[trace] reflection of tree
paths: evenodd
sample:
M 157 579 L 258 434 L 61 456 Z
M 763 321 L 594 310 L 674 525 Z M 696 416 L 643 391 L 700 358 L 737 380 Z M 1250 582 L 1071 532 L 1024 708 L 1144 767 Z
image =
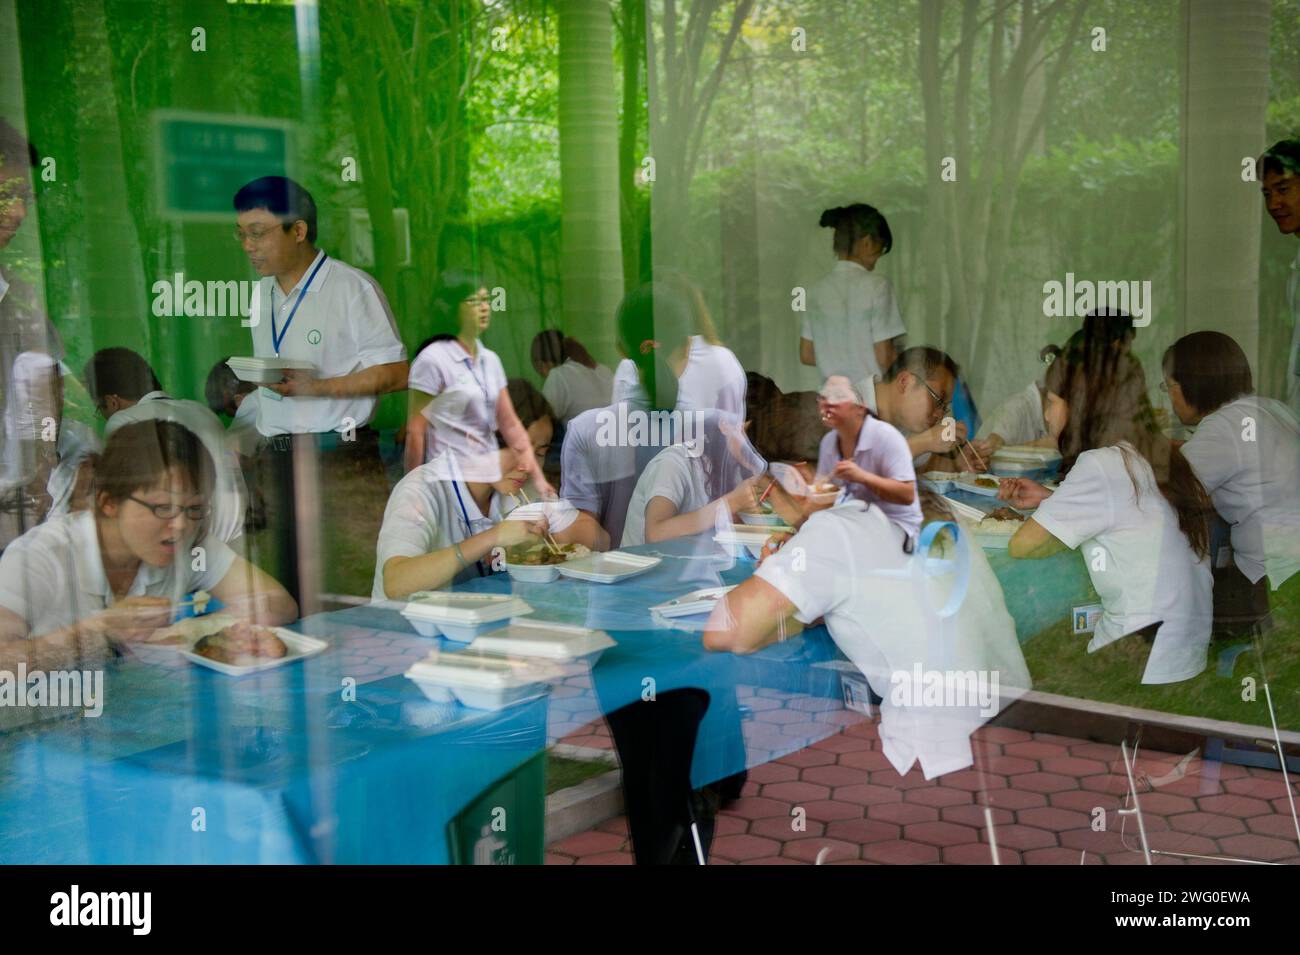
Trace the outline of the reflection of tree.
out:
M 1089 40 L 1081 28 L 1088 3 L 999 0 L 991 4 L 968 0 L 962 4 L 959 38 L 946 55 L 940 48 L 946 4 L 939 0 L 921 0 L 918 64 L 924 110 L 928 245 L 941 263 L 947 303 L 941 323 L 935 320 L 943 302 L 937 289 L 929 298 L 929 328 L 943 327 L 950 337 L 948 349 L 965 358 L 977 373 L 985 367 L 995 340 L 991 332 L 997 319 L 1009 262 L 1019 176 L 1043 129 L 1073 52 Z M 976 116 L 975 84 L 980 73 L 987 77 L 987 116 Z M 946 156 L 956 160 L 956 182 L 942 182 L 939 171 Z M 955 62 L 956 75 L 945 103 L 945 79 Z
M 650 143 L 657 174 L 651 192 L 656 247 L 662 264 L 683 265 L 673 257 L 682 257 L 689 211 L 689 190 L 707 133 L 709 115 L 742 28 L 753 7 L 753 0 L 737 0 L 725 5 L 719 0 L 691 0 L 688 9 L 679 11 L 676 0 L 664 0 L 657 13 L 651 6 L 651 20 L 657 20 L 657 31 L 652 23 L 646 37 L 649 96 Z M 729 8 L 724 34 L 718 35 L 713 25 L 725 6 Z
M 410 216 L 412 274 L 420 278 L 401 295 L 403 326 L 421 336 L 432 277 L 438 273 L 441 236 L 448 217 L 459 211 L 468 190 L 467 145 L 464 106 L 468 92 L 491 49 L 485 37 L 477 38 L 488 8 L 462 0 L 423 0 L 397 9 L 379 0 L 350 0 L 332 5 L 322 20 L 340 54 L 339 64 L 347 86 L 362 180 L 373 233 L 376 277 L 391 296 L 397 289 L 398 238 L 393 217 L 393 207 L 405 205 Z

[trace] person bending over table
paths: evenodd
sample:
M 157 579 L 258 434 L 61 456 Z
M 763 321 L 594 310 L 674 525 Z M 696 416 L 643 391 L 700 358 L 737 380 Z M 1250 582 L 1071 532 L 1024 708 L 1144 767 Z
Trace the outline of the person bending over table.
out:
M 730 519 L 745 508 L 755 507 L 759 501 L 758 478 L 767 466 L 745 436 L 744 423 L 737 417 L 714 411 L 695 415 L 698 428 L 695 435 L 660 452 L 650 462 L 639 479 L 629 504 L 622 537 L 622 547 L 695 535 L 714 527 L 721 507 Z
M 1076 333 L 1047 372 L 1045 420 L 1050 434 L 1059 440 L 1064 478 L 1055 493 L 1025 478 L 1003 479 L 997 496 L 1018 508 L 1038 508 L 1010 540 L 1007 552 L 1014 558 L 1044 558 L 1067 548 L 1081 548 L 1093 584 L 1101 598 L 1104 610 L 1087 649 L 1090 654 L 1136 634 L 1152 642 L 1141 682 L 1150 684 L 1173 683 L 1193 678 L 1206 668 L 1212 616 L 1212 578 L 1208 559 L 1210 498 L 1185 457 L 1158 429 L 1148 400 L 1142 366 L 1130 352 L 1117 350 Z M 1117 649 L 1137 659 L 1146 648 L 1130 639 Z
M 450 448 L 406 475 L 395 488 L 387 504 L 377 546 L 376 572 L 372 592 L 372 600 L 403 598 L 416 591 L 433 590 L 493 572 L 494 551 L 537 540 L 550 529 L 563 542 L 592 537 L 591 519 L 563 501 L 545 501 L 542 519 L 534 521 L 502 519 L 516 505 L 514 498 L 531 476 L 527 464 L 513 447 L 499 447 L 496 480 L 467 480 L 460 470 L 459 456 Z M 552 438 L 554 414 L 536 389 L 530 389 L 517 411 L 529 443 L 532 460 L 544 459 Z
M 1276 591 L 1300 569 L 1300 423 L 1285 403 L 1255 394 L 1250 366 L 1243 351 L 1233 339 L 1219 332 L 1201 331 L 1180 338 L 1163 354 L 1164 387 L 1169 395 L 1174 412 L 1183 424 L 1196 427 L 1194 435 L 1179 448 L 1209 493 L 1218 513 L 1229 526 L 1233 564 L 1215 571 L 1215 620 L 1232 620 L 1238 613 L 1225 598 L 1234 591 L 1247 590 L 1247 618 L 1263 619 L 1269 608 L 1268 584 Z
M 179 423 L 150 419 L 122 427 L 111 435 L 95 471 L 93 509 L 68 514 L 36 527 L 10 545 L 0 559 L 0 661 L 25 661 L 31 669 L 50 669 L 103 658 L 123 644 L 145 639 L 156 629 L 171 623 L 178 600 L 201 588 L 225 604 L 225 611 L 269 627 L 295 620 L 298 606 L 275 579 L 242 559 L 208 531 L 215 474 L 213 462 L 200 439 Z
M 877 506 L 853 499 L 819 512 L 789 496 L 779 485 L 773 496 L 775 508 L 797 532 L 793 536 L 777 535 L 765 546 L 756 574 L 735 588 L 713 610 L 703 636 L 705 649 L 745 654 L 784 639 L 823 619 L 835 644 L 864 675 L 882 701 L 880 734 L 885 754 L 901 776 L 918 760 L 927 779 L 973 765 L 970 733 L 1031 685 L 1030 678 L 1000 586 L 981 548 L 969 540 L 956 545 L 968 548 L 970 562 L 967 588 L 956 613 L 947 621 L 937 614 L 956 582 L 949 573 L 929 579 L 921 591 L 910 581 L 916 562 L 934 555 L 908 553 L 906 533 Z M 944 681 L 945 706 L 930 706 L 925 685 L 914 682 L 918 668 L 926 681 L 937 672 Z M 925 522 L 953 520 L 937 495 L 922 492 Z M 967 686 L 959 700 L 954 674 L 973 671 L 984 678 L 980 690 Z M 945 557 L 954 556 L 954 543 L 946 530 L 935 543 Z
M 912 538 L 920 531 L 922 516 L 917 492 L 915 471 L 907 441 L 897 429 L 872 415 L 865 407 L 862 397 L 844 376 L 834 375 L 828 378 L 819 396 L 819 409 L 823 423 L 832 429 L 822 438 L 816 474 L 846 487 L 848 496 L 876 505 Z

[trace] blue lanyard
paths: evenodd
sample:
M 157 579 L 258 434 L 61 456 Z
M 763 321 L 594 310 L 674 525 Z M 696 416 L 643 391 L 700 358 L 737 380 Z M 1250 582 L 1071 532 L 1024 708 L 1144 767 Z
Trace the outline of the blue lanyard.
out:
M 319 261 L 302 287 L 285 323 L 283 330 L 277 331 L 276 324 L 276 312 L 274 304 L 274 291 L 275 283 L 274 278 L 271 284 L 271 317 L 273 341 L 273 346 L 276 357 L 279 357 L 281 344 L 306 294 L 320 269 L 328 258 L 323 252 Z
M 491 406 L 491 398 L 488 392 L 486 383 L 480 379 L 477 373 L 477 358 L 468 356 L 463 360 L 468 362 L 471 375 L 483 394 L 485 401 L 485 410 Z M 477 354 L 481 357 L 482 353 L 480 344 L 477 350 Z
M 466 536 L 472 536 L 473 531 L 471 523 L 460 491 L 459 482 L 453 479 L 452 484 L 462 515 L 466 532 Z M 481 560 L 474 562 L 480 577 L 485 576 Z

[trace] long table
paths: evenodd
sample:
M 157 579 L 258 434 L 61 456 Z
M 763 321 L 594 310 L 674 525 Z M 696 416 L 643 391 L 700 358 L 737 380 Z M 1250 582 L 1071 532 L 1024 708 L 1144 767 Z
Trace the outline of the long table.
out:
M 459 645 L 417 635 L 394 608 L 372 605 L 307 617 L 294 628 L 330 643 L 321 655 L 265 673 L 234 679 L 179 660 L 123 661 L 106 670 L 106 706 L 101 718 L 57 718 L 0 735 L 0 863 L 443 863 L 453 858 L 447 824 L 477 796 L 556 740 L 614 708 L 678 687 L 703 688 L 712 698 L 693 757 L 692 780 L 699 786 L 807 746 L 859 718 L 843 709 L 840 679 L 846 663 L 822 626 L 746 657 L 706 652 L 692 625 L 650 619 L 648 606 L 700 587 L 739 582 L 752 572 L 753 562 L 721 556 L 710 542 L 697 539 L 637 548 L 664 557 L 659 567 L 614 586 L 563 580 L 548 584 L 518 584 L 502 573 L 473 581 L 466 589 L 483 592 L 514 591 L 534 607 L 533 618 L 603 628 L 618 642 L 591 668 L 575 663 L 541 698 L 493 713 L 429 701 L 401 674 L 433 648 L 454 649 Z M 990 553 L 1023 640 L 1065 616 L 1092 593 L 1080 558 L 1075 552 L 1023 563 Z M 781 707 L 790 713 L 784 721 L 746 721 L 754 709 Z M 520 796 L 541 801 L 540 791 Z

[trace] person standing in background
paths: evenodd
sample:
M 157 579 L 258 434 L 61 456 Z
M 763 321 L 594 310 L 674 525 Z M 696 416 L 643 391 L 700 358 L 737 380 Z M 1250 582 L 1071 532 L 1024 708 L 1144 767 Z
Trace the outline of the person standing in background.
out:
M 892 235 L 885 217 L 871 205 L 857 203 L 823 211 L 818 225 L 834 229 L 833 248 L 839 260 L 833 270 L 810 289 L 801 331 L 800 360 L 805 365 L 816 365 L 823 380 L 841 374 L 852 382 L 879 377 L 890 368 L 896 356 L 895 341 L 905 333 L 890 280 L 873 272 L 878 260 L 892 248 Z
M 1300 138 L 1280 141 L 1269 148 L 1257 161 L 1257 172 L 1266 209 L 1282 234 L 1300 237 Z M 1292 410 L 1300 414 L 1300 251 L 1291 264 L 1287 287 L 1287 301 L 1292 323 L 1285 391 L 1286 399 Z
M 310 192 L 283 176 L 266 176 L 249 182 L 235 194 L 236 237 L 261 279 L 255 294 L 250 326 L 254 356 L 310 361 L 316 372 L 285 371 L 282 380 L 260 389 L 256 429 L 266 440 L 257 459 L 257 483 L 266 502 L 269 530 L 280 557 L 276 573 L 306 614 L 319 609 L 315 586 L 325 577 L 318 532 L 327 514 L 332 520 L 347 516 L 346 537 L 374 540 L 381 524 L 388 487 L 376 432 L 370 425 L 380 395 L 405 389 L 408 371 L 406 354 L 382 288 L 367 274 L 317 249 L 317 210 Z M 357 584 L 339 583 L 362 591 L 371 574 L 359 566 Z

